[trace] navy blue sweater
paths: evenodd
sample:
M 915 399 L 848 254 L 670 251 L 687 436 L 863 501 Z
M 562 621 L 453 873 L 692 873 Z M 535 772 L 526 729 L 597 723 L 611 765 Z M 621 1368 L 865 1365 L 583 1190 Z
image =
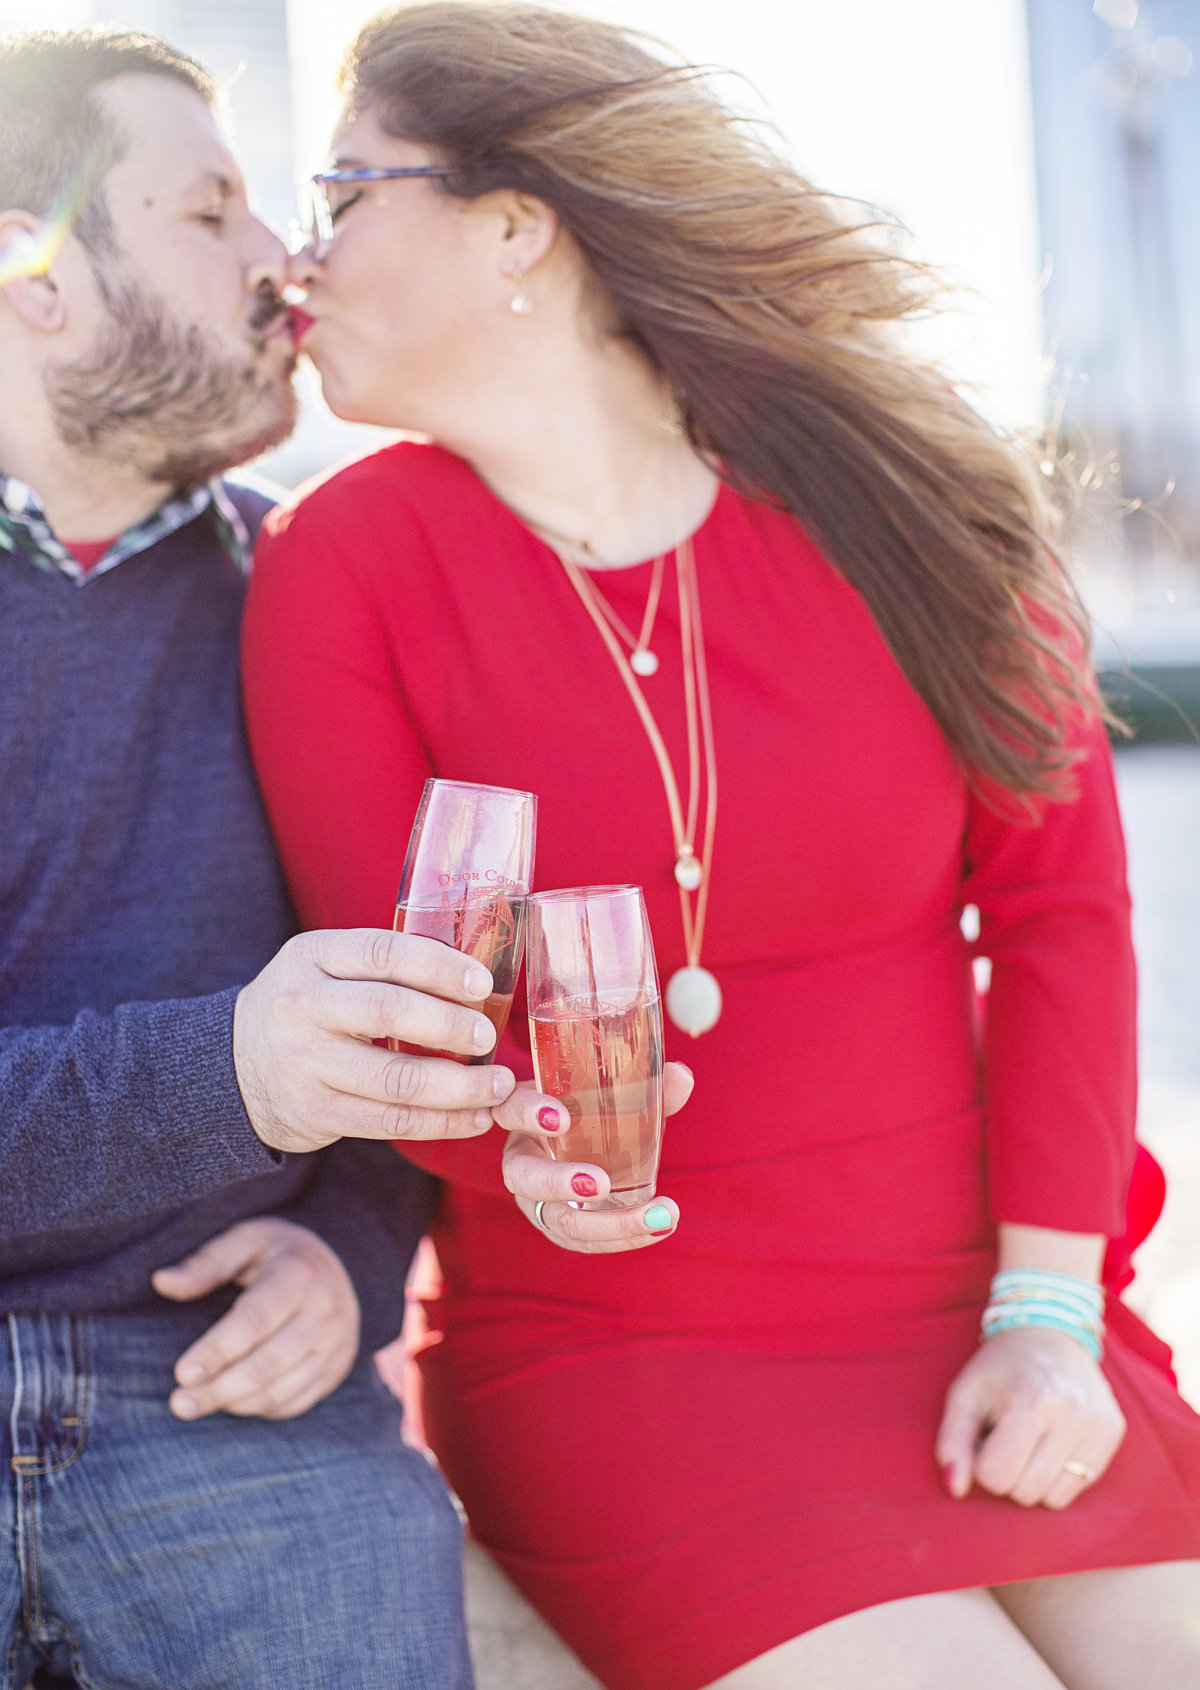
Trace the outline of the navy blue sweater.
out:
M 236 1084 L 231 1039 L 235 995 L 293 932 L 293 921 L 245 748 L 237 683 L 237 643 L 244 582 L 207 513 L 83 586 L 16 555 L 0 554 L 0 1306 L 8 1310 L 84 1312 L 159 1307 L 149 1275 L 240 1218 L 274 1212 L 308 1225 L 339 1251 L 363 1304 L 363 1345 L 377 1348 L 399 1330 L 405 1271 L 428 1214 L 431 1183 L 385 1145 L 345 1141 L 317 1155 L 277 1159 L 253 1133 Z M 269 501 L 231 487 L 239 508 L 254 527 Z

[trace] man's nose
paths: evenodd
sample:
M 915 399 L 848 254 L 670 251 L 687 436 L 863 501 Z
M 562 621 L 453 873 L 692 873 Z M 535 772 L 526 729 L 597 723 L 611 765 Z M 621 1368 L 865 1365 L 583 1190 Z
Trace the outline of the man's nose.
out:
M 247 287 L 249 292 L 256 293 L 268 286 L 276 294 L 281 294 L 289 279 L 287 248 L 282 240 L 265 224 L 255 218 L 254 238 L 247 265 Z

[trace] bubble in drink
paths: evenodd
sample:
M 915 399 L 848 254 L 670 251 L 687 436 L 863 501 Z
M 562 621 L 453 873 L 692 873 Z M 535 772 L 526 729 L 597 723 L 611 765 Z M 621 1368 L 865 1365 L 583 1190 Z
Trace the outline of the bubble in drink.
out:
M 663 1121 L 662 1073 L 663 1061 L 661 1002 L 657 997 L 628 1008 L 601 999 L 574 996 L 539 1005 L 530 1015 L 535 1075 L 539 1091 L 557 1098 L 570 1112 L 570 1129 L 549 1143 L 555 1159 L 596 1163 L 609 1175 L 611 1196 L 584 1201 L 582 1208 L 635 1207 L 655 1194 Z

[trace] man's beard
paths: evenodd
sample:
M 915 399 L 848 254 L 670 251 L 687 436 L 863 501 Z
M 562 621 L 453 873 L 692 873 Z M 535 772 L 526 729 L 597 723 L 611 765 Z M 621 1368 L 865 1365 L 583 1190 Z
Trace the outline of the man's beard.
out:
M 46 394 L 60 439 L 70 447 L 135 470 L 150 480 L 176 487 L 196 485 L 283 442 L 295 427 L 297 402 L 287 369 L 270 372 L 254 358 L 254 351 L 285 309 L 267 286 L 248 322 L 245 356 L 230 355 L 197 325 L 185 325 L 172 318 L 165 303 L 131 279 L 97 271 L 97 280 L 109 317 L 92 352 L 80 360 L 50 366 L 45 379 Z

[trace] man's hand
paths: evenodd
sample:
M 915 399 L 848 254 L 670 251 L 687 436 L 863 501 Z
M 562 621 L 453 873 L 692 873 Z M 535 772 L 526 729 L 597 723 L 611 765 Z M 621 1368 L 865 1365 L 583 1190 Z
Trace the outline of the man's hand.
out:
M 192 1420 L 220 1410 L 235 1415 L 287 1419 L 303 1413 L 344 1381 L 359 1352 L 360 1313 L 357 1296 L 341 1260 L 325 1242 L 307 1228 L 277 1217 L 262 1217 L 235 1224 L 176 1265 L 158 1270 L 152 1277 L 157 1293 L 180 1302 L 194 1300 L 231 1281 L 245 1287 L 230 1310 L 180 1356 L 174 1371 L 179 1387 L 169 1397 L 169 1409 L 182 1420 Z
M 951 1495 L 963 1498 L 974 1483 L 997 1496 L 1006 1496 L 1021 1505 L 1063 1509 L 1106 1471 L 1124 1436 L 1125 1420 L 1100 1367 L 1073 1337 L 1055 1330 L 1029 1327 L 1007 1330 L 982 1343 L 951 1385 L 937 1438 L 936 1457 Z
M 312 1151 L 340 1138 L 431 1139 L 481 1136 L 492 1125 L 491 1107 L 510 1096 L 516 1080 L 507 1067 L 465 1065 L 443 1058 L 395 1053 L 370 1043 L 379 1037 L 479 1057 L 494 1047 L 495 1029 L 477 1007 L 493 988 L 489 971 L 473 959 L 431 939 L 373 929 L 310 932 L 290 941 L 238 996 L 234 1022 L 234 1058 L 239 1086 L 252 1126 L 266 1145 L 280 1151 Z

